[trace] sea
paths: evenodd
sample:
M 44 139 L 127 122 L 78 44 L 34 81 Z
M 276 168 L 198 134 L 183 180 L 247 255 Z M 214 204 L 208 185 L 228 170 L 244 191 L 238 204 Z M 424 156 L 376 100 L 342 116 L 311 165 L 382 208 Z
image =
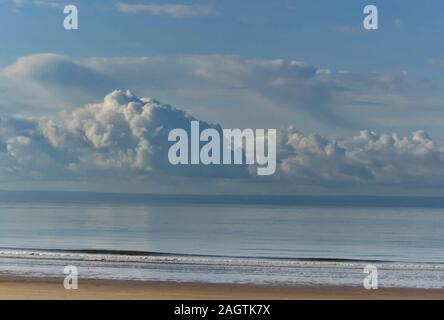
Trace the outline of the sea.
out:
M 175 204 L 161 203 L 94 203 L 0 202 L 0 276 L 42 277 L 63 278 L 65 266 L 76 266 L 80 279 L 99 279 L 141 281 L 160 281 L 315 286 L 362 286 L 367 275 L 365 267 L 376 267 L 379 287 L 416 288 L 444 288 L 444 208 L 432 207 L 293 205 L 190 203 Z

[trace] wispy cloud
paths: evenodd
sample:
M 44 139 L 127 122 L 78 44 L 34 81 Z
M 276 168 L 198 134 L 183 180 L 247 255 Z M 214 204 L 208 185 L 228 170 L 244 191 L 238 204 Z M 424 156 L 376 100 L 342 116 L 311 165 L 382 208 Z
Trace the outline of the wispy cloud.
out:
M 433 66 L 440 68 L 444 68 L 444 59 L 429 59 L 428 63 Z
M 216 12 L 212 6 L 204 5 L 194 5 L 172 4 L 131 4 L 122 2 L 118 2 L 116 6 L 117 11 L 125 13 L 137 14 L 142 13 L 147 13 L 153 15 L 158 15 L 167 16 L 175 18 L 183 18 L 197 16 L 206 16 L 214 14 Z
M 11 0 L 10 3 L 16 7 L 19 7 L 27 5 L 31 5 L 43 7 L 54 8 L 61 8 L 65 6 L 66 4 L 65 2 L 50 0 Z
M 403 126 L 417 127 L 421 123 L 429 128 L 436 118 L 434 113 L 443 101 L 442 91 L 426 79 L 416 77 L 407 73 L 358 73 L 324 69 L 295 60 L 246 59 L 234 56 L 216 55 L 185 56 L 172 58 L 164 57 L 126 57 L 75 59 L 53 54 L 39 54 L 19 58 L 15 63 L 0 70 L 0 101 L 3 105 L 2 112 L 34 114 L 45 106 L 49 110 L 71 108 L 93 101 L 117 87 L 128 87 L 138 92 L 148 92 L 158 97 L 193 109 L 199 104 L 199 115 L 205 118 L 214 117 L 216 121 L 236 121 L 226 112 L 241 102 L 246 113 L 257 112 L 259 104 L 264 112 L 260 121 L 268 124 L 269 120 L 265 115 L 272 110 L 277 122 L 288 121 L 288 113 L 298 117 L 306 117 L 320 123 L 350 129 L 388 125 L 392 128 Z M 403 122 L 399 123 L 401 113 Z
M 359 28 L 352 26 L 346 25 L 343 25 L 335 27 L 335 31 L 342 33 L 353 33 L 360 30 L 359 29 Z

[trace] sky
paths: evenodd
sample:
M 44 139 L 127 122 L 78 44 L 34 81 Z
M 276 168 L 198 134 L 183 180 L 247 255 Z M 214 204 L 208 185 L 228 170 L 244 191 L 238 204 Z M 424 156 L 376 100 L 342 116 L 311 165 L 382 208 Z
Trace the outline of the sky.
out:
M 45 189 L 93 191 L 182 193 L 349 194 L 440 195 L 444 182 L 444 132 L 442 125 L 444 102 L 444 42 L 440 41 L 444 30 L 444 3 L 436 1 L 393 0 L 389 1 L 305 0 L 264 1 L 260 0 L 179 1 L 113 0 L 72 1 L 28 0 L 0 0 L 0 189 Z M 167 129 L 186 126 L 191 116 L 209 125 L 227 128 L 277 128 L 279 133 L 278 170 L 274 176 L 266 178 L 253 177 L 247 167 L 227 168 L 173 168 L 165 160 Z M 79 8 L 79 30 L 66 31 L 63 27 L 63 7 L 73 3 Z M 363 30 L 363 9 L 368 4 L 376 5 L 379 13 L 379 30 Z

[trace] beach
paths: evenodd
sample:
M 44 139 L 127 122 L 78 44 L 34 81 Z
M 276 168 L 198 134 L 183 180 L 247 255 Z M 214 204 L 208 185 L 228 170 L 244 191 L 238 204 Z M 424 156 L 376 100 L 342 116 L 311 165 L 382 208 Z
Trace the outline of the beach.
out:
M 444 289 L 414 289 L 392 288 L 381 288 L 377 290 L 366 290 L 360 287 L 322 286 L 283 286 L 239 284 L 216 284 L 194 283 L 129 281 L 91 280 L 80 281 L 78 290 L 64 290 L 62 279 L 51 279 L 8 277 L 1 277 L 0 282 L 0 300 L 11 300 L 15 299 L 30 300 L 114 300 L 122 299 L 129 300 L 261 300 L 322 300 L 326 299 L 343 300 L 381 299 L 386 300 L 409 299 L 444 299 Z
M 330 207 L 211 205 L 168 205 L 102 204 L 6 203 L 0 205 L 2 212 L 0 258 L 0 275 L 4 280 L 0 285 L 0 294 L 5 298 L 28 298 L 143 299 L 284 299 L 429 298 L 442 297 L 444 273 L 442 208 Z M 60 288 L 61 282 L 46 279 L 62 279 L 67 266 L 76 267 L 81 289 L 73 293 Z M 375 270 L 380 291 L 374 292 L 362 289 L 370 269 Z

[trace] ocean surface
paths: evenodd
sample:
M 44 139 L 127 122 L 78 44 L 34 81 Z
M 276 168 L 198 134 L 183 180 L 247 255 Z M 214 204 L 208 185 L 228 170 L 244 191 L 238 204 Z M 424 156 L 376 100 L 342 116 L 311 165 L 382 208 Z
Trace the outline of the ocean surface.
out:
M 379 287 L 405 287 L 444 288 L 444 208 L 433 208 L 309 206 L 188 204 L 169 205 L 165 204 L 98 204 L 0 203 L 0 275 L 17 275 L 35 277 L 63 277 L 63 267 L 67 265 L 78 266 L 80 278 L 164 281 L 196 281 L 220 283 L 245 283 L 299 285 L 341 285 L 362 286 L 365 275 L 364 267 L 370 264 L 378 267 Z

